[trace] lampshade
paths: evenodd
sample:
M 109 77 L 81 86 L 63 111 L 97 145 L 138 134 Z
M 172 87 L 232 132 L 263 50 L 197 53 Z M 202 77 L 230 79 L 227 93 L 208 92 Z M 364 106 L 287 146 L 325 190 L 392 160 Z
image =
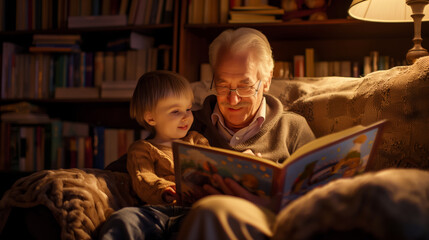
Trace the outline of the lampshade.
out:
M 365 21 L 380 22 L 413 22 L 412 13 L 413 13 L 411 7 L 407 5 L 406 0 L 353 0 L 348 12 L 351 17 L 361 20 Z M 425 15 L 421 21 L 429 21 L 429 7 L 426 7 L 423 12 Z M 422 0 L 419 2 L 428 3 L 428 0 Z
M 407 63 L 410 64 L 414 63 L 417 58 L 429 55 L 428 51 L 424 48 L 423 48 L 421 44 L 423 40 L 421 37 L 421 21 L 429 21 L 429 8 L 424 9 L 426 5 L 429 4 L 429 0 L 353 0 L 353 1 L 349 9 L 349 15 L 357 19 L 365 21 L 382 22 L 414 22 L 414 37 L 413 39 L 414 47 L 407 52 L 406 57 Z

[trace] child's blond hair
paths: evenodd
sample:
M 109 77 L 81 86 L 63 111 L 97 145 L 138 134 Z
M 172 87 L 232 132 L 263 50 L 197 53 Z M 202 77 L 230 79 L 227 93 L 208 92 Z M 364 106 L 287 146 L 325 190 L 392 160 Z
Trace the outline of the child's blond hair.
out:
M 147 123 L 144 118 L 144 114 L 149 111 L 152 111 L 160 100 L 170 96 L 185 97 L 190 97 L 193 103 L 194 96 L 189 81 L 184 77 L 174 72 L 162 70 L 154 71 L 143 74 L 139 79 L 130 102 L 130 117 L 138 122 L 142 126 L 153 134 L 155 133 L 154 128 Z

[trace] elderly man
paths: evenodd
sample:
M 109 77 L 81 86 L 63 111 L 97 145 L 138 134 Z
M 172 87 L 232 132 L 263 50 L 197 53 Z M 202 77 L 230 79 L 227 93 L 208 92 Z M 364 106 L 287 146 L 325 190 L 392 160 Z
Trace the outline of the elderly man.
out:
M 255 29 L 245 28 L 240 28 L 236 30 L 226 30 L 213 41 L 209 50 L 210 62 L 214 72 L 211 90 L 216 96 L 211 95 L 206 98 L 202 110 L 195 113 L 194 129 L 203 134 L 209 141 L 211 146 L 243 151 L 249 149 L 256 153 L 261 153 L 262 157 L 278 162 L 282 162 L 301 146 L 315 138 L 304 117 L 291 112 L 285 112 L 280 101 L 272 96 L 263 94 L 268 92 L 271 82 L 274 63 L 269 42 L 263 34 Z
M 280 101 L 272 96 L 263 94 L 269 90 L 274 66 L 270 44 L 265 36 L 257 30 L 248 28 L 241 28 L 236 30 L 226 30 L 217 37 L 210 46 L 209 52 L 210 62 L 214 71 L 213 79 L 211 88 L 214 94 L 206 98 L 202 109 L 195 113 L 195 121 L 193 127 L 207 138 L 212 146 L 252 153 L 277 162 L 282 162 L 301 146 L 315 138 L 304 117 L 290 112 L 285 112 Z M 180 239 L 192 238 L 197 239 L 204 238 L 221 239 L 234 238 L 239 239 L 252 237 L 256 238 L 270 236 L 271 232 L 271 225 L 274 221 L 274 214 L 260 205 L 264 205 L 264 201 L 246 191 L 231 179 L 225 179 L 222 184 L 222 192 L 245 198 L 223 195 L 215 197 L 208 197 L 197 203 L 191 214 L 187 219 L 188 223 L 182 228 Z M 189 209 L 176 206 L 147 206 L 139 208 L 127 208 L 120 210 L 113 215 L 103 227 L 101 231 L 101 239 L 113 239 L 117 237 L 143 239 L 164 239 L 169 237 L 177 231 Z M 217 190 L 206 186 L 208 191 L 214 194 L 219 194 Z M 225 214 L 229 219 L 224 219 L 221 214 Z
M 282 162 L 301 146 L 315 138 L 304 118 L 294 113 L 283 111 L 283 107 L 279 100 L 269 95 L 265 95 L 270 86 L 273 68 L 273 62 L 271 50 L 268 40 L 261 32 L 248 28 L 240 28 L 236 30 L 226 30 L 216 38 L 210 46 L 210 62 L 214 72 L 212 87 L 215 96 L 210 96 L 205 99 L 202 110 L 196 113 L 195 129 L 204 135 L 209 140 L 210 145 L 240 151 L 250 150 L 256 154 L 276 162 Z M 264 201 L 246 191 L 231 179 L 226 179 L 220 185 L 224 193 L 241 197 L 242 198 L 220 195 L 205 198 L 196 203 L 187 217 L 179 235 L 179 239 L 263 239 L 272 236 L 272 226 L 275 221 L 274 213 L 263 207 Z M 215 194 L 219 192 L 209 186 L 205 186 L 206 190 Z

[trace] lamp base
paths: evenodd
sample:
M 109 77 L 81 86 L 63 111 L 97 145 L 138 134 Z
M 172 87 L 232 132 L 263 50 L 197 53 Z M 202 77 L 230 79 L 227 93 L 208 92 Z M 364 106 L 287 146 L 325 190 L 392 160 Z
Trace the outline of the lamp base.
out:
M 421 37 L 421 22 L 424 16 L 424 10 L 425 6 L 429 3 L 429 0 L 406 0 L 406 4 L 410 6 L 412 10 L 411 18 L 412 16 L 414 23 L 414 36 L 413 41 L 414 45 L 412 49 L 409 50 L 406 56 L 406 60 L 408 64 L 412 64 L 420 57 L 429 55 L 427 50 L 423 48 L 421 44 L 423 40 Z
M 421 57 L 428 56 L 429 56 L 429 54 L 427 50 L 425 48 L 421 47 L 419 48 L 413 48 L 408 51 L 406 55 L 406 58 L 407 64 L 412 65 L 415 61 L 416 60 Z

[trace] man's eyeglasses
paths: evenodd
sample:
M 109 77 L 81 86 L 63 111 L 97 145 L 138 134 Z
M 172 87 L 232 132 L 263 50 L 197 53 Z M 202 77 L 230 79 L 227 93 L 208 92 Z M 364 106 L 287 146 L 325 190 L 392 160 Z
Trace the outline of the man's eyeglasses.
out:
M 260 80 L 256 83 L 251 86 L 242 87 L 238 87 L 235 89 L 231 89 L 228 87 L 216 86 L 215 84 L 213 87 L 214 82 L 214 78 L 213 78 L 211 83 L 210 90 L 214 92 L 215 95 L 220 96 L 226 96 L 230 94 L 230 92 L 234 91 L 239 97 L 250 97 L 255 96 L 258 92 L 260 88 L 262 80 Z M 257 83 L 258 84 L 256 88 L 254 87 Z

